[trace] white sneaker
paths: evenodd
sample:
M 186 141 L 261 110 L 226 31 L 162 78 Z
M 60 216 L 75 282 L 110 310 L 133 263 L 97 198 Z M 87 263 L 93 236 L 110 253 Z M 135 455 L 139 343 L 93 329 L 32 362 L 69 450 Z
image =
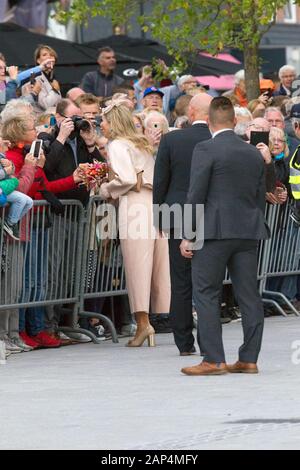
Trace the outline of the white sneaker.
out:
M 82 333 L 73 332 L 69 332 L 65 334 L 70 338 L 78 342 L 84 343 L 91 342 L 92 340 L 91 338 L 86 335 Z M 78 325 L 77 323 L 76 328 L 81 328 L 79 324 Z
M 0 340 L 0 365 L 2 365 L 6 364 L 6 356 L 7 358 L 5 343 L 3 340 Z M 10 354 L 9 352 L 8 356 Z
M 5 344 L 6 350 L 13 354 L 23 352 L 23 349 L 15 344 L 14 343 L 6 334 L 5 337 L 3 339 Z
M 16 337 L 14 338 L 10 338 L 11 343 L 12 343 L 22 349 L 22 351 L 27 352 L 32 351 L 33 349 L 32 347 L 23 342 L 21 338 Z
M 68 341 L 70 339 L 69 336 L 68 336 L 61 331 L 58 331 L 58 335 L 60 340 Z

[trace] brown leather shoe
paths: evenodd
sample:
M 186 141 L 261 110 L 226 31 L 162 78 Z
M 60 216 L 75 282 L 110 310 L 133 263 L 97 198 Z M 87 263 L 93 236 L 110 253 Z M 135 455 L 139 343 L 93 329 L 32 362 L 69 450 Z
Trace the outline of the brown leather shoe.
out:
M 239 361 L 238 360 L 235 364 L 231 365 L 227 365 L 227 368 L 230 373 L 239 373 L 254 374 L 258 374 L 259 372 L 256 364 L 254 363 L 247 363 Z
M 225 363 L 210 363 L 203 361 L 203 362 L 195 366 L 190 367 L 186 367 L 182 369 L 181 368 L 181 372 L 187 375 L 199 376 L 218 375 L 222 375 L 227 373 L 228 372 L 227 367 Z

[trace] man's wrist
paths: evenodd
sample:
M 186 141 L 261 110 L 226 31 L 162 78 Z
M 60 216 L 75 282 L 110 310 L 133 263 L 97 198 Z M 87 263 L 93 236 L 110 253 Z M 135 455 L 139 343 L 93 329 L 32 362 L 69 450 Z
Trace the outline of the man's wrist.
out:
M 67 139 L 67 137 L 64 137 L 59 134 L 56 139 L 57 141 L 63 145 L 64 145 Z

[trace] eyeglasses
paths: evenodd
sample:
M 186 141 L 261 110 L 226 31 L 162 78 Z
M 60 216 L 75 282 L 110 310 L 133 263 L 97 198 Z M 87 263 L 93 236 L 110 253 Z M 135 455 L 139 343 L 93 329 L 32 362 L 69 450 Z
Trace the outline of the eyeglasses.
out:
M 282 124 L 283 122 L 283 120 L 281 119 L 274 120 L 270 119 L 268 119 L 268 122 L 271 124 L 275 124 L 273 123 L 278 124 Z
M 275 138 L 271 139 L 273 143 L 286 143 L 286 140 L 284 139 L 285 140 L 277 138 L 274 139 Z

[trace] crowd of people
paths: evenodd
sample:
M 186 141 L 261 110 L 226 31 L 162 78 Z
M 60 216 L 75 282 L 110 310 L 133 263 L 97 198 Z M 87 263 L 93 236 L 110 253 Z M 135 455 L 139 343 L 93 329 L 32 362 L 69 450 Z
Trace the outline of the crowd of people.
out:
M 170 237 L 168 241 L 163 235 L 165 227 L 153 226 L 153 204 L 184 204 L 188 193 L 192 155 L 195 145 L 212 137 L 207 123 L 213 97 L 216 93 L 202 86 L 198 79 L 191 75 L 183 75 L 162 88 L 151 66 L 142 67 L 135 82 L 127 81 L 115 74 L 116 62 L 114 51 L 108 46 L 99 50 L 97 70 L 86 73 L 78 87 L 71 88 L 63 98 L 59 82 L 54 75 L 58 54 L 48 45 L 40 45 L 34 53 L 35 67 L 21 72 L 14 66 L 7 66 L 4 55 L 0 55 L 1 151 L 0 160 L 0 205 L 6 204 L 1 253 L 1 278 L 8 266 L 26 279 L 26 267 L 36 263 L 50 241 L 46 229 L 41 247 L 38 226 L 32 230 L 30 243 L 33 248 L 15 258 L 13 251 L 14 244 L 25 245 L 28 241 L 22 222 L 36 200 L 46 200 L 53 206 L 61 199 L 79 200 L 86 208 L 91 194 L 83 185 L 79 165 L 97 160 L 108 162 L 112 171 L 112 177 L 100 186 L 99 193 L 104 201 L 117 201 L 121 246 L 130 306 L 122 302 L 123 332 L 133 336 L 126 346 L 139 347 L 147 339 L 150 346 L 155 345 L 155 331 L 173 331 L 175 342 L 182 356 L 195 353 L 193 332 L 194 320 L 190 260 L 181 255 L 180 240 Z M 293 218 L 295 225 L 300 225 L 300 175 L 299 171 L 300 119 L 300 96 L 292 97 L 292 85 L 296 78 L 296 70 L 288 64 L 280 69 L 277 87 L 272 80 L 260 78 L 260 96 L 248 103 L 245 84 L 245 74 L 243 69 L 235 75 L 235 88 L 223 94 L 235 108 L 234 131 L 241 141 L 251 143 L 253 131 L 267 134 L 268 140 L 255 143 L 264 164 L 265 201 L 269 204 L 285 205 L 294 200 Z M 0 311 L 0 341 L 4 342 L 7 355 L 35 349 L 56 347 L 76 341 L 90 341 L 87 336 L 77 333 L 66 335 L 59 331 L 62 320 L 53 306 Z M 130 206 L 136 204 L 143 204 L 156 236 L 137 240 L 130 239 L 126 231 L 130 217 Z M 37 278 L 31 280 L 32 286 L 20 282 L 16 288 L 15 304 L 22 295 L 22 289 L 30 290 L 35 284 L 35 300 L 43 301 L 46 297 L 47 286 L 39 286 Z M 103 338 L 105 329 L 97 321 L 87 320 L 81 324 Z M 284 293 L 299 308 L 300 294 L 296 282 Z M 38 159 L 30 153 L 31 145 L 38 137 L 45 144 Z M 236 310 L 237 305 L 231 292 L 231 301 L 226 303 L 226 317 Z M 44 256 L 42 265 L 36 271 L 36 276 L 47 267 L 48 260 Z M 71 234 L 61 232 L 60 245 Z M 219 298 L 220 310 L 228 294 Z M 5 290 L 5 283 L 1 281 L 1 296 Z M 24 267 L 25 273 L 19 273 L 20 265 Z

